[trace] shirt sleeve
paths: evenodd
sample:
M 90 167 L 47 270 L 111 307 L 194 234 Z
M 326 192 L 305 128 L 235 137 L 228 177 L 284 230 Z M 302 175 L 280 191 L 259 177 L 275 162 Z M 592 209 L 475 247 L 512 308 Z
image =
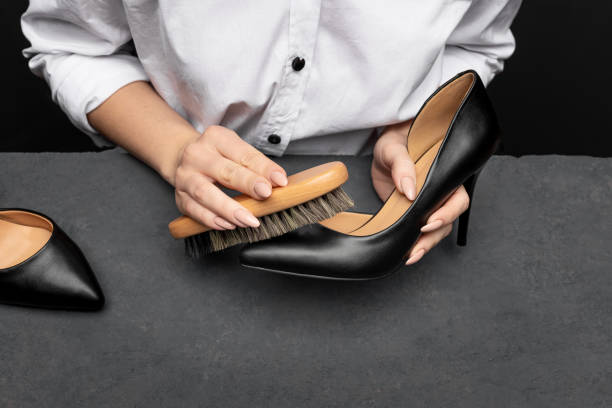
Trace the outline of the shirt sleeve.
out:
M 505 60 L 511 56 L 515 48 L 515 40 L 510 28 L 511 23 L 516 15 L 521 4 L 521 0 L 474 0 L 471 4 L 458 25 L 448 38 L 443 55 L 442 67 L 444 80 L 449 79 L 459 72 L 469 69 L 474 69 L 481 77 L 486 86 L 494 77 L 503 70 Z
M 97 107 L 116 91 L 129 83 L 140 80 L 149 80 L 139 60 L 129 52 L 131 37 L 121 0 L 80 0 L 66 1 L 44 0 L 31 0 L 28 8 L 21 18 L 22 31 L 32 45 L 22 51 L 26 58 L 30 58 L 28 64 L 33 73 L 45 79 L 51 90 L 52 98 L 67 115 L 72 123 L 90 136 L 98 146 L 108 146 L 113 144 L 96 132 L 88 122 L 86 115 Z

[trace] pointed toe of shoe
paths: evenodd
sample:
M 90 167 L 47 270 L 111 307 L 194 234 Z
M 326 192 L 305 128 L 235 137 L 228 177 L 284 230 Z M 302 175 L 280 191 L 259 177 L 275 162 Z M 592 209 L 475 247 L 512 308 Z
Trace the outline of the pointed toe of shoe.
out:
M 321 258 L 314 257 L 309 253 L 312 246 L 308 245 L 304 240 L 308 241 L 311 234 L 307 233 L 313 229 L 311 225 L 278 237 L 249 244 L 243 247 L 240 253 L 239 257 L 241 265 L 246 267 L 284 274 L 295 275 L 308 276 L 317 274 L 318 269 L 312 266 L 309 261 L 320 261 Z
M 316 224 L 312 224 L 274 238 L 249 244 L 243 247 L 240 253 L 240 263 L 246 267 L 277 273 L 312 278 L 338 280 L 367 280 L 376 279 L 385 276 L 389 273 L 391 266 L 380 261 L 380 256 L 363 257 L 364 248 L 374 248 L 374 254 L 377 248 L 361 238 L 350 237 L 347 242 L 340 241 L 344 235 Z
M 72 293 L 64 298 L 60 308 L 65 309 L 89 311 L 99 311 L 105 306 L 105 298 L 101 290 L 88 287 L 88 288 L 78 293 Z
M 43 308 L 73 310 L 93 311 L 100 310 L 105 305 L 105 298 L 101 288 L 90 266 L 79 247 L 53 222 L 53 231 L 45 245 L 32 256 L 17 264 L 8 268 L 0 269 L 0 303 Z
M 53 251 L 49 252 L 49 262 L 45 262 L 45 269 L 44 276 L 47 278 L 45 284 L 47 291 L 55 300 L 51 302 L 50 307 L 78 310 L 99 310 L 105 305 L 105 297 L 95 275 L 81 250 L 64 232 L 59 229 Z
M 55 309 L 73 310 L 94 311 L 102 309 L 105 303 L 105 298 L 103 293 L 95 278 L 82 274 L 82 271 L 76 271 L 73 269 L 61 269 L 57 266 L 51 274 L 47 273 L 40 276 L 35 288 L 31 287 L 27 288 L 29 295 L 23 294 L 17 299 L 13 299 L 15 304 Z
M 255 244 L 251 244 L 244 247 L 240 253 L 239 258 L 241 265 L 254 268 L 270 269 L 274 269 L 275 265 L 274 258 L 278 259 L 275 253 L 277 248 L 266 241 Z
M 62 261 L 56 260 L 56 265 L 47 269 L 47 273 L 44 274 L 45 280 L 41 285 L 42 292 L 46 294 L 48 300 L 43 307 L 75 310 L 94 311 L 102 309 L 105 303 L 105 297 L 99 284 L 94 274 L 86 260 L 78 250 L 78 254 L 72 253 Z

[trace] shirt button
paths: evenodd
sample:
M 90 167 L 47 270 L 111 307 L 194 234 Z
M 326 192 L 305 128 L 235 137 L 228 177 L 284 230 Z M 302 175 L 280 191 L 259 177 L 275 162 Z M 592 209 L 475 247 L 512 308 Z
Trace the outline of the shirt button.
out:
M 272 144 L 278 144 L 281 142 L 281 138 L 280 136 L 275 134 L 272 134 L 268 136 L 268 142 Z
M 302 70 L 303 69 L 305 65 L 305 61 L 303 58 L 299 57 L 295 57 L 292 62 L 292 66 L 293 70 L 298 71 Z

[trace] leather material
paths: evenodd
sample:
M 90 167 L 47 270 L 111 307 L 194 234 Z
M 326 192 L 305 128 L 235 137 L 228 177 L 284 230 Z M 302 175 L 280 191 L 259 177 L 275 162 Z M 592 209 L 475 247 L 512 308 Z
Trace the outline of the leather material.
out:
M 102 308 L 105 302 L 105 298 L 98 282 L 86 259 L 80 249 L 53 220 L 43 214 L 29 210 L 13 208 L 9 209 L 0 209 L 0 214 L 4 211 L 21 211 L 38 215 L 50 221 L 53 226 L 53 230 L 49 239 L 45 245 L 33 255 L 19 264 L 6 268 L 0 269 L 0 303 L 44 308 L 76 310 L 98 310 Z
M 241 251 L 240 260 L 242 265 L 274 272 L 321 278 L 348 280 L 366 280 L 387 276 L 404 264 L 427 219 L 450 195 L 471 176 L 479 171 L 496 150 L 500 140 L 500 132 L 496 116 L 483 84 L 475 71 L 470 70 L 459 74 L 440 87 L 425 103 L 421 109 L 442 89 L 464 75 L 473 74 L 475 78 L 447 131 L 440 148 L 428 172 L 423 186 L 409 209 L 391 226 L 375 234 L 364 236 L 356 236 L 340 233 L 318 224 L 310 225 L 278 237 L 245 246 Z

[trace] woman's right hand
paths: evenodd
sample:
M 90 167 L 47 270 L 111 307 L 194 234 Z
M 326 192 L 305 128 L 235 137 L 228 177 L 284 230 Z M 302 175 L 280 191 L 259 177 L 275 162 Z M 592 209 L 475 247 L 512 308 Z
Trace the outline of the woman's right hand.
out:
M 136 81 L 122 87 L 86 116 L 94 128 L 157 171 L 161 176 L 175 187 L 176 204 L 181 212 L 204 225 L 217 230 L 232 229 L 236 227 L 257 227 L 260 223 L 248 210 L 224 193 L 216 184 L 244 193 L 256 199 L 266 199 L 271 193 L 272 187 L 287 185 L 285 170 L 242 139 L 233 131 L 220 126 L 210 126 L 201 134 L 162 99 L 148 82 Z
M 236 201 L 224 193 L 216 184 L 244 193 L 256 199 L 265 199 L 270 195 L 273 187 L 286 185 L 288 181 L 284 169 L 255 148 L 241 139 L 234 131 L 221 126 L 210 126 L 198 137 L 186 143 L 180 151 L 174 178 L 175 196 L 177 207 L 182 213 L 215 230 L 233 229 L 237 226 L 242 227 L 259 227 L 259 222 L 253 214 Z

